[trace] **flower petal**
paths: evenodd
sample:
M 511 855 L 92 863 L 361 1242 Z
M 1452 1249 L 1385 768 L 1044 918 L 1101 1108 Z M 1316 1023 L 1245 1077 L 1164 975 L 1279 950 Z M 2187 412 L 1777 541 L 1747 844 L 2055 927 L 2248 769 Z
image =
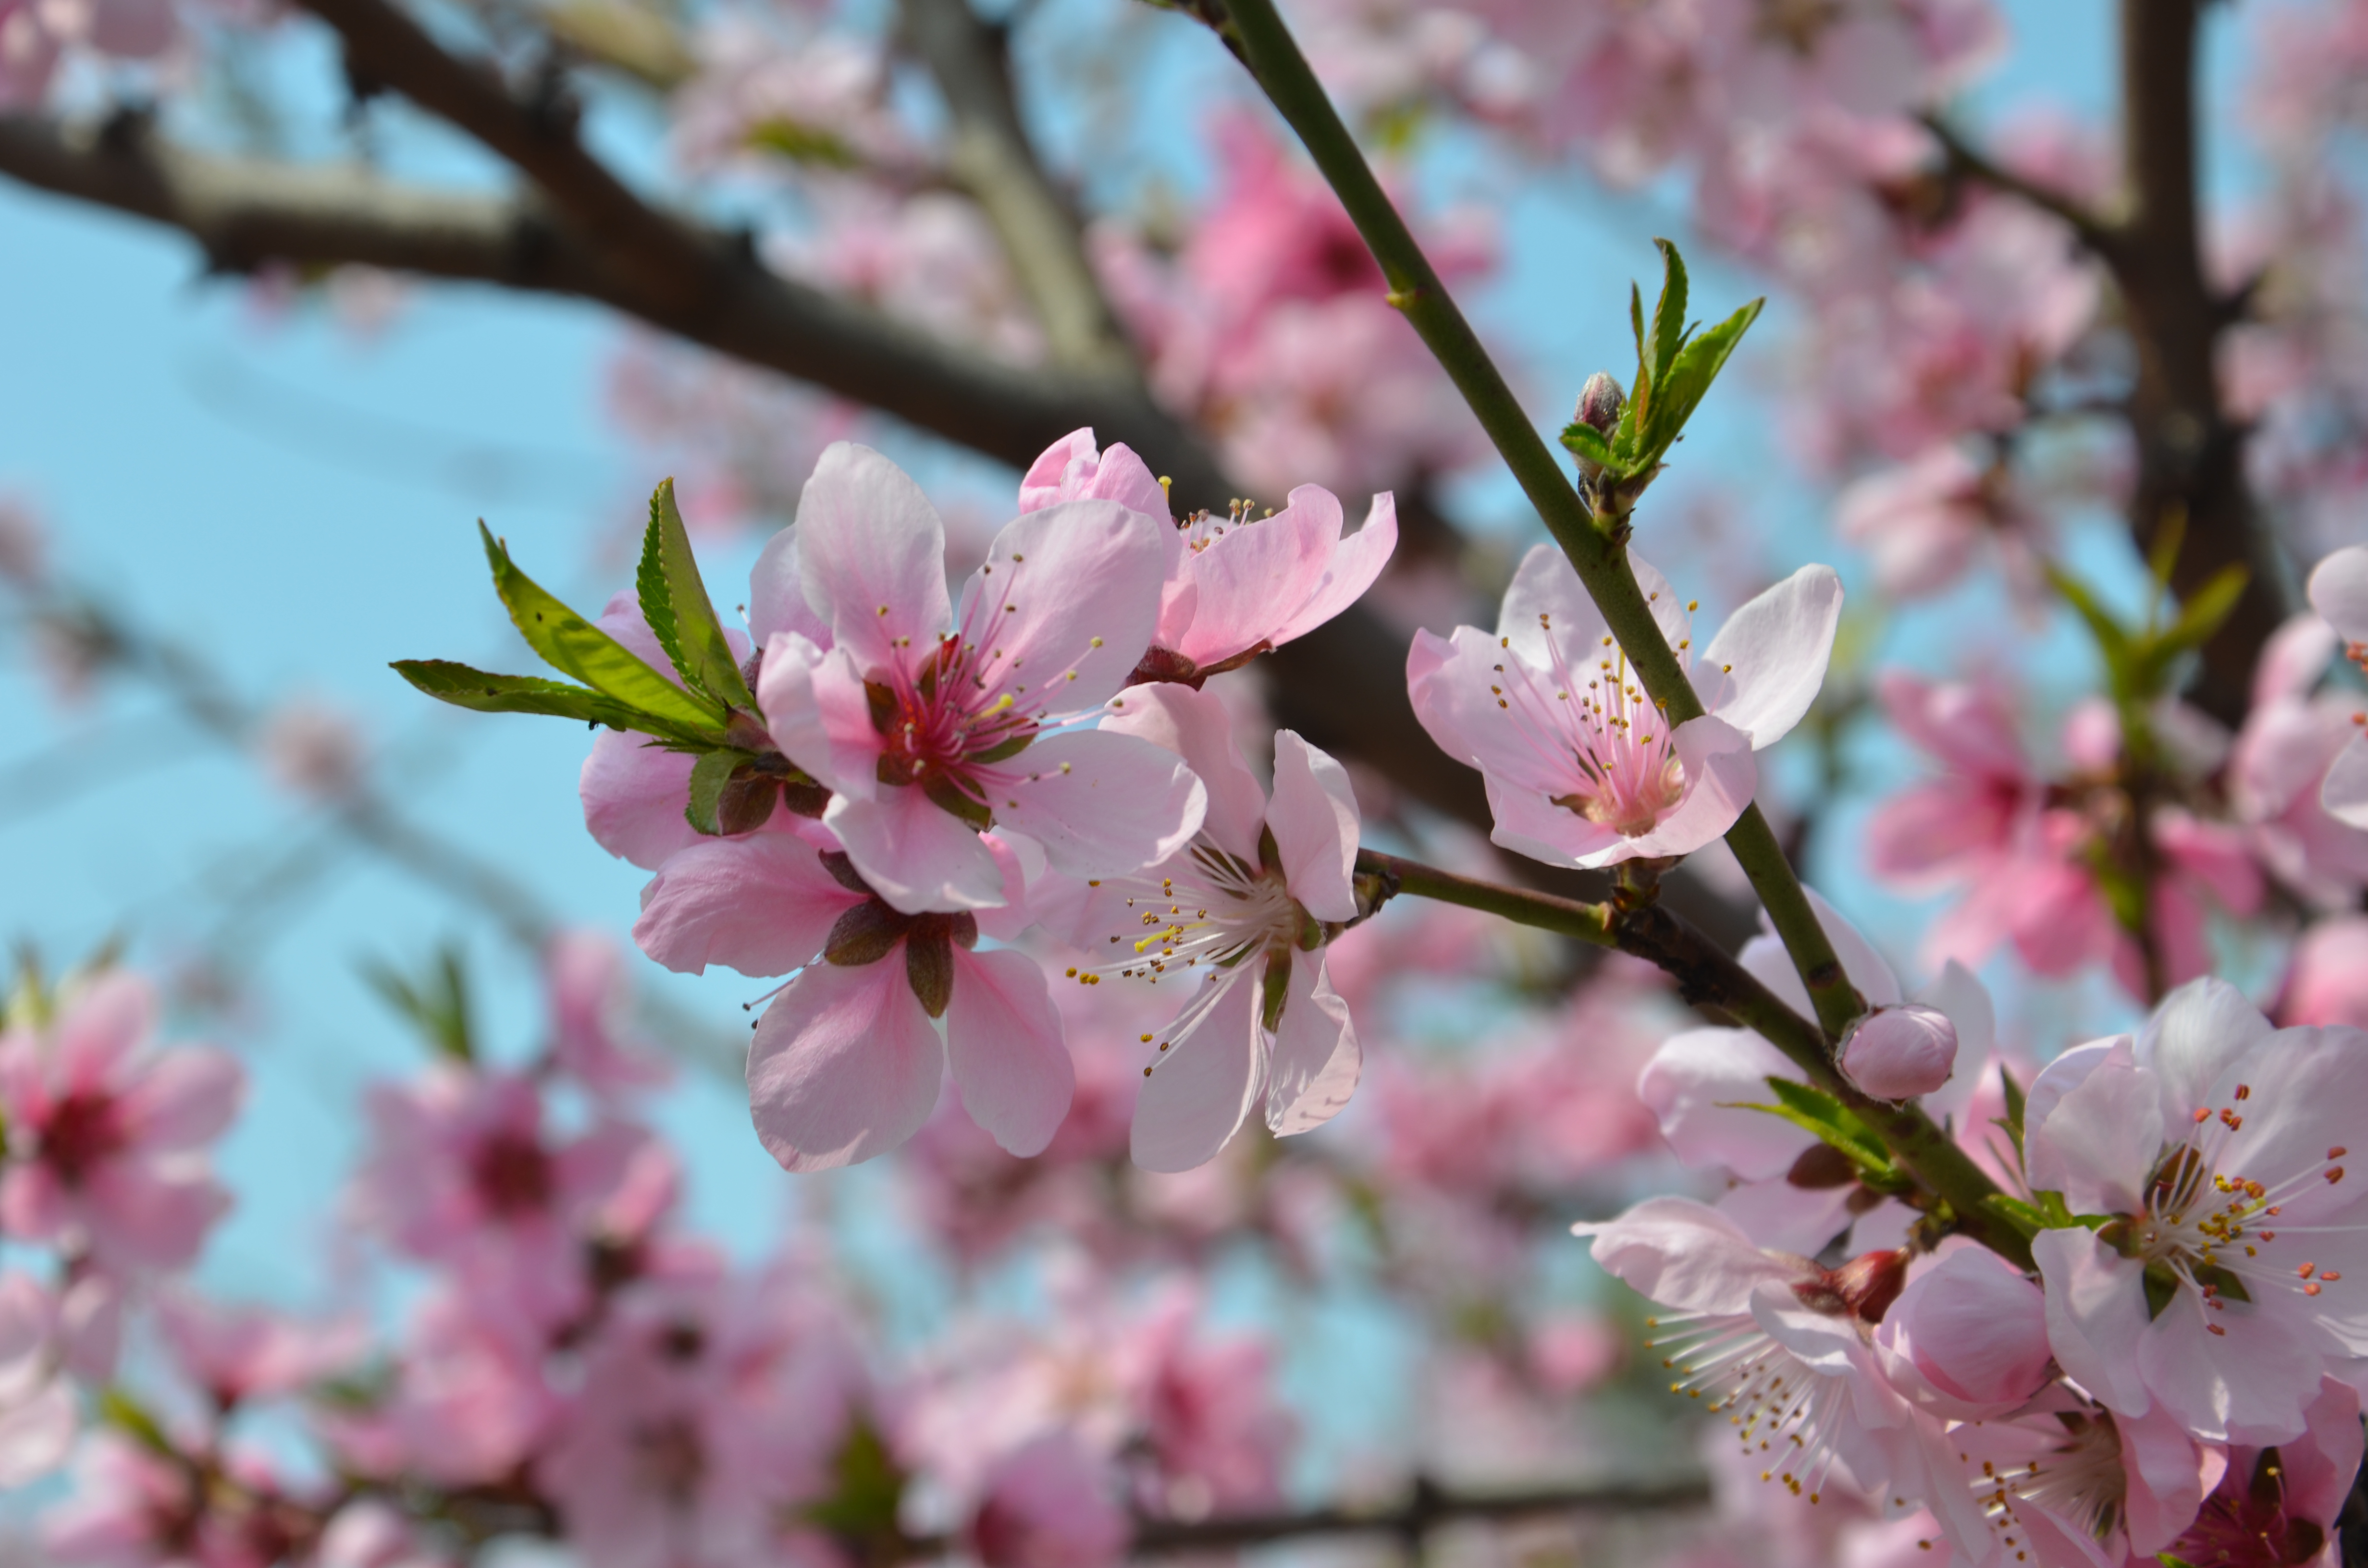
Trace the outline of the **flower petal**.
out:
M 1749 734 L 1756 748 L 1764 748 L 1791 731 L 1811 706 L 1826 675 L 1844 597 L 1839 576 L 1829 566 L 1806 565 L 1743 605 L 1720 630 L 1692 668 L 1692 680 L 1707 709 Z
M 1008 693 L 1021 712 L 1078 713 L 1097 707 L 1121 690 L 1150 642 L 1157 623 L 1165 573 L 1161 520 L 1107 500 L 1066 502 L 1019 516 L 999 530 L 981 568 L 965 585 L 961 609 L 961 634 L 977 648 L 972 668 L 982 684 L 982 705 Z
M 1407 663 L 1408 692 L 1417 716 L 1436 744 L 1452 757 L 1511 788 L 1537 794 L 1542 802 L 1557 790 L 1558 775 L 1551 759 L 1542 754 L 1506 716 L 1501 699 L 1490 691 L 1495 666 L 1505 659 L 1497 640 L 1469 627 L 1458 627 L 1449 640 L 1417 630 L 1411 642 Z
M 2084 1228 L 2043 1230 L 2031 1244 L 2042 1278 L 2049 1341 L 2059 1367 L 2095 1400 L 2121 1415 L 2144 1415 L 2152 1401 L 2139 1375 L 2135 1350 L 2148 1323 L 2142 1279 L 2143 1263 L 2119 1256 Z
M 2164 1000 L 2136 1038 L 2133 1060 L 2157 1075 L 2162 1096 L 2162 1118 L 2169 1123 L 2202 1107 L 2221 1103 L 2214 1096 L 2230 1092 L 2221 1083 L 2232 1068 L 2272 1036 L 2272 1026 L 2241 993 L 2222 980 L 2206 977 L 2181 986 Z
M 825 963 L 811 966 L 785 989 L 757 1023 L 746 1067 L 752 1119 L 760 1142 L 786 1170 L 825 1170 L 866 1160 L 904 1143 L 926 1120 L 936 1105 L 945 1058 L 936 1030 L 913 993 L 900 954 L 870 965 L 845 967 Z
M 2317 563 L 2308 580 L 2306 593 L 2312 606 L 2347 642 L 2368 642 L 2368 546 L 2352 546 L 2331 552 Z
M 245 1094 L 245 1073 L 238 1059 L 220 1048 L 177 1045 L 153 1057 L 117 1102 L 127 1137 L 145 1153 L 166 1153 L 194 1149 L 217 1140 L 233 1122 Z
M 825 449 L 801 494 L 796 520 L 804 597 L 816 617 L 830 624 L 836 646 L 852 654 L 859 675 L 896 666 L 898 642 L 910 649 L 930 650 L 952 622 L 945 579 L 943 525 L 937 512 L 916 483 L 886 457 L 866 447 L 842 440 Z
M 1267 812 L 1267 796 L 1243 757 L 1229 710 L 1216 695 L 1178 684 L 1159 683 L 1131 688 L 1121 700 L 1121 708 L 1099 725 L 1101 733 L 1133 735 L 1179 756 L 1205 787 L 1208 807 L 1201 830 L 1225 851 L 1255 864 L 1258 857 L 1258 841 Z
M 2161 1148 L 2167 1128 L 2160 1083 L 2155 1074 L 2110 1056 L 2060 1098 L 2043 1122 L 2026 1124 L 2026 1149 L 2035 1184 L 2044 1175 L 2045 1187 L 2062 1191 L 2075 1213 L 2135 1213 L 2144 1209 L 2142 1188 Z
M 760 671 L 757 695 L 773 741 L 796 766 L 839 796 L 869 801 L 878 792 L 877 770 L 883 745 L 872 720 L 860 672 L 845 649 L 823 650 L 796 632 L 785 632 L 769 641 Z
M 1656 1303 L 1678 1311 L 1723 1313 L 1748 1312 L 1753 1290 L 1762 1283 L 1793 1281 L 1802 1271 L 1760 1251 L 1731 1220 L 1706 1205 L 1690 1199 L 1664 1197 L 1645 1199 L 1611 1221 L 1574 1225 L 1573 1234 L 1592 1237 L 1590 1255 L 1598 1264 Z
M 1199 587 L 1198 608 L 1181 652 L 1200 665 L 1213 665 L 1247 650 L 1262 641 L 1279 641 L 1276 634 L 1315 596 L 1339 543 L 1343 517 L 1338 499 L 1318 485 L 1303 485 L 1292 491 L 1287 506 L 1270 517 L 1231 527 L 1206 547 L 1186 557 L 1182 569 Z
M 2320 788 L 2319 802 L 2326 814 L 2351 827 L 2368 830 L 2368 734 L 2353 740 L 2334 759 Z
M 669 856 L 700 839 L 685 816 L 693 757 L 649 744 L 643 735 L 604 729 L 597 737 L 579 774 L 579 794 L 587 830 L 601 846 L 643 869 L 655 869 Z
M 766 543 L 751 571 L 747 620 L 750 639 L 757 649 L 768 646 L 776 633 L 790 632 L 803 636 L 820 649 L 832 646 L 832 630 L 807 601 L 798 546 L 799 532 L 794 527 L 779 529 Z
M 1334 990 L 1320 953 L 1301 955 L 1293 968 L 1288 998 L 1276 1032 L 1266 1094 L 1266 1117 L 1269 1130 L 1280 1137 L 1300 1133 L 1324 1124 L 1347 1105 L 1361 1074 L 1361 1051 L 1345 1000 Z
M 1243 1125 L 1262 1087 L 1266 1046 L 1258 1016 L 1259 985 L 1248 964 L 1202 983 L 1224 987 L 1223 994 L 1205 1006 L 1188 1033 L 1169 1038 L 1170 1048 L 1156 1057 L 1137 1097 L 1130 1137 L 1133 1164 L 1155 1173 L 1175 1173 L 1196 1168 L 1214 1158 Z
M 1815 1135 L 1775 1115 L 1748 1108 L 1773 1101 L 1769 1077 L 1798 1081 L 1800 1071 L 1772 1044 L 1752 1030 L 1710 1028 L 1681 1031 L 1665 1041 L 1647 1062 L 1637 1082 L 1636 1094 L 1659 1120 L 1660 1131 L 1682 1161 L 1694 1168 L 1723 1168 L 1748 1181 L 1782 1176 L 1816 1140 Z
M 824 813 L 824 824 L 837 835 L 859 874 L 891 905 L 906 914 L 998 907 L 1006 899 L 1004 874 L 974 830 L 930 801 L 917 786 L 883 787 L 877 801 L 835 796 Z
M 1348 921 L 1357 914 L 1352 881 L 1360 825 L 1359 809 L 1347 771 L 1339 763 L 1288 729 L 1275 734 L 1273 798 L 1267 812 L 1291 895 L 1319 921 Z
M 1568 668 L 1584 668 L 1594 662 L 1609 630 L 1567 559 L 1555 545 L 1538 544 L 1526 553 L 1502 600 L 1497 635 L 1537 670 L 1554 669 L 1556 650 Z M 1457 629 L 1459 644 L 1463 629 Z
M 1008 1153 L 1028 1157 L 1044 1150 L 1068 1112 L 1075 1088 L 1075 1067 L 1041 965 L 1025 954 L 1006 949 L 974 953 L 957 946 L 953 948 L 954 983 L 946 1022 L 947 1053 L 964 1110 Z
M 1367 518 L 1359 532 L 1340 540 L 1314 594 L 1269 639 L 1278 646 L 1305 634 L 1341 613 L 1367 591 L 1386 567 L 1397 543 L 1398 530 L 1393 493 L 1383 491 L 1372 497 Z
M 703 973 L 707 965 L 719 963 L 749 976 L 782 975 L 809 962 L 822 949 L 833 924 L 844 911 L 866 901 L 861 894 L 844 888 L 822 867 L 814 848 L 791 835 L 768 833 L 730 839 L 706 839 L 671 858 L 643 890 L 633 938 L 647 956 L 676 972 Z
M 1626 840 L 1622 852 L 1592 862 L 1602 866 L 1632 858 L 1686 855 L 1726 834 L 1751 801 L 1757 780 L 1750 737 L 1715 715 L 1703 715 L 1678 726 L 1670 739 L 1685 775 L 1685 790 L 1676 806 L 1647 833 Z
M 1207 790 L 1178 756 L 1145 740 L 1121 733 L 1085 731 L 1062 733 L 1036 743 L 982 779 L 997 819 L 1040 843 L 1052 868 L 1073 876 L 1099 877 L 1126 874 L 1164 859 L 1188 843 L 1202 824 L 1207 807 Z

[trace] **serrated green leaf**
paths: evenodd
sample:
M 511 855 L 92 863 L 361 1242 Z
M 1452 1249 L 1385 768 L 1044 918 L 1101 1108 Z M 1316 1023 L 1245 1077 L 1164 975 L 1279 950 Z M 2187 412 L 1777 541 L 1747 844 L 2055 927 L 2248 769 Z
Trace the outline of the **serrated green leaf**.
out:
M 1656 238 L 1655 242 L 1664 260 L 1665 280 L 1654 312 L 1651 344 L 1655 381 L 1666 395 L 1669 390 L 1669 377 L 1684 342 L 1690 280 L 1677 247 L 1668 240 Z
M 635 708 L 686 737 L 719 739 L 728 718 L 722 703 L 685 691 L 538 585 L 514 563 L 506 549 L 481 522 L 481 534 L 498 592 L 523 638 L 547 663 L 607 696 Z
M 1561 433 L 1561 443 L 1580 459 L 1603 470 L 1617 470 L 1617 461 L 1611 445 L 1602 435 L 1593 427 L 1583 423 L 1573 423 Z
M 1639 433 L 1637 462 L 1640 469 L 1658 461 L 1682 432 L 1740 341 L 1765 306 L 1763 299 L 1748 302 L 1725 320 L 1685 343 L 1668 369 L 1652 418 Z
M 697 832 L 711 836 L 720 835 L 719 805 L 723 790 L 736 769 L 755 759 L 748 754 L 728 749 L 707 752 L 692 765 L 685 818 Z
M 420 691 L 443 701 L 476 711 L 529 713 L 565 718 L 622 729 L 652 729 L 660 733 L 672 732 L 654 716 L 587 688 L 536 677 L 492 674 L 449 661 L 397 661 L 390 666 Z
M 1779 1101 L 1773 1105 L 1743 1103 L 1736 1108 L 1755 1109 L 1777 1116 L 1813 1134 L 1850 1159 L 1866 1178 L 1886 1187 L 1896 1185 L 1899 1175 L 1890 1159 L 1888 1150 L 1874 1131 L 1832 1096 L 1819 1089 L 1771 1075 L 1765 1080 Z
M 702 581 L 674 495 L 673 480 L 662 481 L 652 495 L 638 583 L 642 609 L 676 669 L 689 686 L 731 707 L 752 711 L 756 706 Z

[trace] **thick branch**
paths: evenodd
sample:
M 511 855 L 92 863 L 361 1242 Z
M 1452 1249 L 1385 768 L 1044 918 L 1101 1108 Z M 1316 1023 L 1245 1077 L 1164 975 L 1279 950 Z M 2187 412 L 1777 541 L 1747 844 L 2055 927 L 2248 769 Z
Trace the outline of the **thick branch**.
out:
M 2027 177 L 1990 159 L 1964 138 L 1938 115 L 1926 115 L 1921 121 L 1940 143 L 1951 174 L 1973 180 L 2016 198 L 2065 222 L 2089 248 L 2102 257 L 2124 241 L 2121 227 L 2071 196 Z
M 1385 1534 L 1417 1541 L 1435 1527 L 1467 1520 L 1500 1522 L 1589 1513 L 1659 1511 L 1700 1507 L 1711 1501 L 1707 1481 L 1695 1479 L 1671 1483 L 1537 1488 L 1514 1492 L 1459 1494 L 1419 1483 L 1411 1498 L 1395 1507 L 1370 1512 L 1333 1507 L 1269 1514 L 1220 1517 L 1191 1523 L 1146 1521 L 1137 1527 L 1133 1554 L 1144 1556 L 1217 1551 L 1294 1539 L 1350 1534 Z
M 1006 36 L 979 19 L 966 0 L 902 0 L 902 34 L 928 65 L 944 98 L 952 122 L 947 163 L 994 225 L 1005 254 L 1042 328 L 1052 359 L 1064 365 L 1118 372 L 1130 368 L 1131 354 L 1087 261 L 1077 215 L 1051 182 L 1030 147 L 1013 90 Z

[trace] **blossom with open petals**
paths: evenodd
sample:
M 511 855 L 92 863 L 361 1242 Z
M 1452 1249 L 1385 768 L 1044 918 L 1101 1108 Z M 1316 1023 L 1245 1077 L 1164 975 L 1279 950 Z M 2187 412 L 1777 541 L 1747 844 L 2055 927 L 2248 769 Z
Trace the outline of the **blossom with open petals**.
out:
M 1294 487 L 1284 508 L 1260 518 L 1243 502 L 1223 518 L 1204 510 L 1178 522 L 1168 534 L 1167 573 L 1156 632 L 1138 671 L 1138 679 L 1183 681 L 1192 685 L 1313 631 L 1349 607 L 1379 578 L 1398 538 L 1394 496 L 1386 491 L 1374 496 L 1363 528 L 1344 538 L 1342 505 L 1321 485 Z M 1074 432 L 1041 455 L 1023 480 L 1019 499 L 1023 513 L 1073 499 L 1107 498 L 1166 520 L 1169 514 L 1167 492 L 1134 451 L 1121 444 L 1099 451 L 1089 427 Z
M 1808 709 L 1824 677 L 1843 597 L 1838 576 L 1822 564 L 1806 567 L 1745 604 L 1699 654 L 1692 649 L 1691 612 L 1656 570 L 1630 557 L 1658 628 L 1702 697 L 1705 714 L 1673 727 L 1647 696 L 1567 561 L 1551 545 L 1531 551 L 1506 595 L 1496 636 L 1459 626 L 1450 640 L 1417 631 L 1406 670 L 1416 712 L 1440 748 L 1484 773 L 1498 845 L 1551 864 L 1597 869 L 1632 858 L 1686 855 L 1726 833 L 1751 801 L 1757 779 L 1753 753 L 1786 734 Z
M 1352 881 L 1360 813 L 1344 768 L 1289 730 L 1277 732 L 1274 791 L 1270 801 L 1243 761 L 1223 703 L 1212 695 L 1167 685 L 1140 687 L 1117 701 L 1111 726 L 1155 742 L 1188 761 L 1207 786 L 1210 804 L 1200 834 L 1174 856 L 1132 877 L 1102 880 L 1041 908 L 1047 926 L 1103 960 L 1082 978 L 1109 976 L 1189 990 L 1189 1000 L 1157 1041 L 1134 1112 L 1132 1148 L 1136 1164 L 1156 1172 L 1187 1170 L 1213 1159 L 1258 1108 L 1277 1135 L 1320 1126 L 1346 1104 L 1357 1083 L 1362 1060 L 1347 1006 L 1326 973 L 1324 943 L 1360 913 Z
M 2368 546 L 2352 546 L 2331 552 L 2314 569 L 2306 586 L 2313 608 L 2345 642 L 2347 656 L 2368 669 Z M 2355 828 L 2368 829 L 2368 733 L 2355 737 L 2335 758 L 2325 777 L 2320 794 L 2320 803 L 2330 816 Z M 2368 724 L 2368 711 L 2355 716 L 2355 723 Z
M 944 581 L 944 526 L 917 484 L 882 455 L 848 442 L 826 449 L 802 495 L 796 527 L 803 596 L 834 639 L 827 651 L 796 630 L 776 631 L 766 645 L 757 693 L 774 738 L 790 759 L 836 793 L 823 815 L 867 885 L 905 914 L 985 909 L 1006 903 L 1005 881 L 979 833 L 996 824 L 1033 839 L 1054 868 L 1081 877 L 1127 873 L 1172 854 L 1199 827 L 1203 791 L 1177 757 L 1132 736 L 1072 727 L 1119 691 L 1151 641 L 1158 613 L 1166 547 L 1159 520 L 1105 499 L 1063 503 L 1021 516 L 1001 529 L 956 606 Z

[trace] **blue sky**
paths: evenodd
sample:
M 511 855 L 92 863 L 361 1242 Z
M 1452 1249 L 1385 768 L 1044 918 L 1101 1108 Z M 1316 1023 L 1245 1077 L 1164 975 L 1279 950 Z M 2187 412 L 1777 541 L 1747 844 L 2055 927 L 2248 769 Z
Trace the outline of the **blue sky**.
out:
M 472 521 L 482 516 L 550 586 L 589 605 L 625 577 L 586 545 L 630 528 L 655 473 L 601 412 L 613 323 L 592 308 L 463 289 L 419 291 L 382 337 L 361 341 L 309 306 L 270 320 L 236 287 L 204 278 L 186 244 L 134 223 L 0 185 L 0 489 L 28 495 L 54 529 L 58 569 L 213 663 L 245 694 L 324 698 L 362 719 L 404 811 L 514 871 L 569 921 L 624 932 L 642 878 L 583 835 L 573 801 L 584 734 L 557 722 L 456 715 L 416 699 L 384 668 L 399 656 L 454 656 L 525 667 L 485 584 Z M 319 1244 L 336 1221 L 324 1195 L 353 1153 L 357 1088 L 416 1061 L 416 1049 L 356 978 L 364 958 L 412 963 L 446 937 L 466 941 L 491 979 L 482 1023 L 513 1051 L 532 1044 L 534 991 L 479 920 L 388 866 L 348 855 L 304 871 L 320 824 L 136 687 L 61 709 L 10 641 L 0 672 L 0 940 L 32 943 L 55 965 L 120 935 L 142 962 L 169 962 L 228 922 L 256 982 L 248 1014 L 221 1030 L 255 1065 L 256 1096 L 227 1161 L 245 1201 L 205 1267 L 230 1292 L 303 1301 L 319 1288 Z M 1506 215 L 1510 272 L 1480 313 L 1533 344 L 1546 364 L 1620 363 L 1618 301 L 1667 219 L 1650 199 L 1565 190 L 1526 197 Z M 693 1074 L 665 1112 L 690 1155 L 698 1221 L 753 1246 L 792 1199 L 791 1186 L 745 1133 L 745 1110 L 729 1085 Z M 2104 105 L 2111 6 L 2015 0 L 2019 63 L 1978 110 L 2039 96 L 2091 112 Z M 1774 461 L 1755 404 L 1735 396 L 1688 450 L 1748 478 Z M 726 976 L 679 983 L 640 969 L 724 1036 L 744 1028 L 737 1005 L 761 987 Z M 405 142 L 408 166 L 469 177 L 470 160 L 440 136 Z M 295 872 L 303 891 L 258 915 L 238 892 L 261 875 Z M 719 600 L 734 602 L 751 548 L 711 560 Z M 1744 290 L 1711 267 L 1701 297 Z

